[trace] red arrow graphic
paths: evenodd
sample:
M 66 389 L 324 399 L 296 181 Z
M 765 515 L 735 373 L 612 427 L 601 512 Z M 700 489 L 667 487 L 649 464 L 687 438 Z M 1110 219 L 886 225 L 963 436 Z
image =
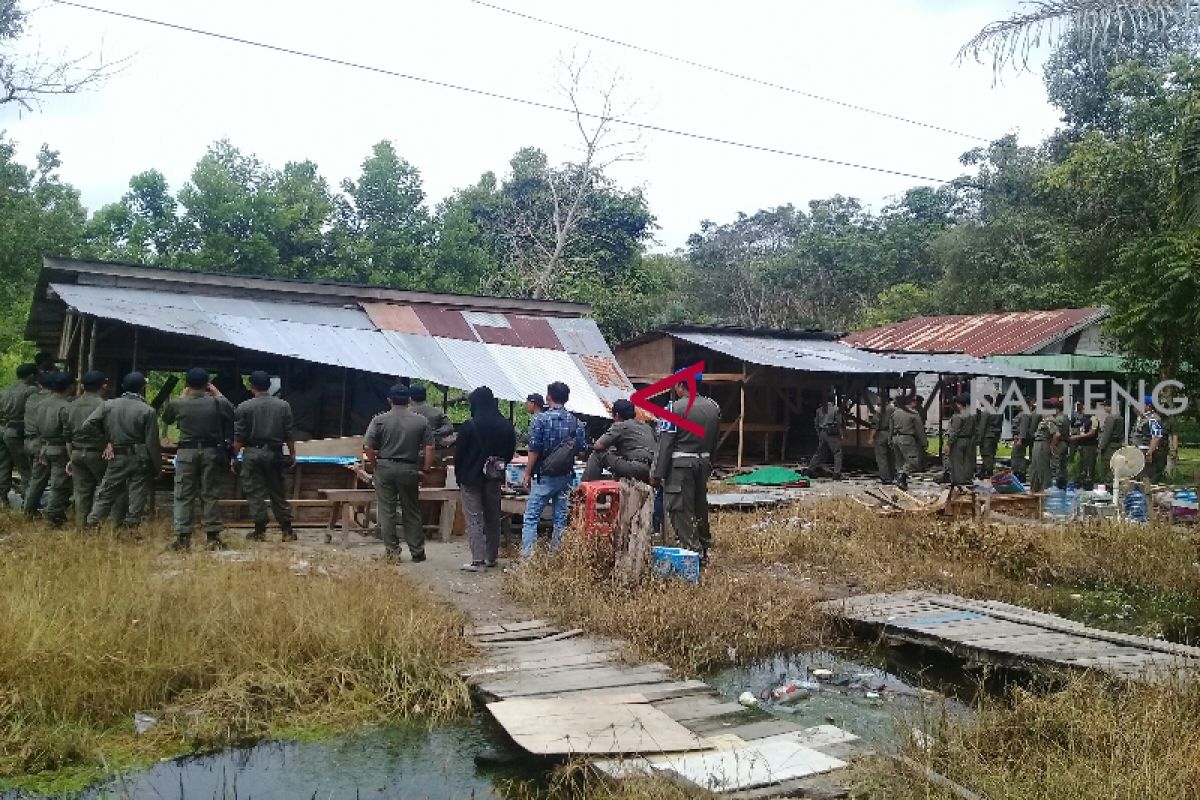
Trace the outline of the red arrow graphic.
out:
M 668 421 L 700 438 L 704 437 L 704 430 L 701 425 L 656 404 L 650 399 L 665 391 L 669 391 L 682 380 L 687 382 L 689 390 L 689 401 L 684 412 L 686 414 L 691 408 L 697 393 L 697 380 L 704 370 L 705 363 L 701 361 L 635 392 L 629 398 L 636 408 L 640 408 L 657 418 Z

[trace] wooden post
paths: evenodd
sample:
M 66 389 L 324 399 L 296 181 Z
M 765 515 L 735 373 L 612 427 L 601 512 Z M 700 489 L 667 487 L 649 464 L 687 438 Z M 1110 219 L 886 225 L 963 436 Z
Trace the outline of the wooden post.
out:
M 87 370 L 95 370 L 95 356 L 99 319 L 93 316 L 91 326 L 90 339 L 88 347 Z
M 785 429 L 782 434 L 780 448 L 780 462 L 786 462 L 786 451 L 788 438 L 790 434 L 791 424 L 792 407 L 790 395 L 791 393 L 791 387 L 785 387 L 784 392 L 784 421 Z
M 738 421 L 738 439 L 737 460 L 736 465 L 739 470 L 743 467 L 744 436 L 744 422 L 746 410 L 745 384 L 746 378 L 746 367 L 744 361 L 742 364 L 742 378 L 739 383 L 740 395 L 740 401 Z
M 346 436 L 346 424 L 348 377 L 348 368 L 343 366 L 343 376 L 340 407 L 339 436 Z
M 138 366 L 137 362 L 140 339 L 140 328 L 135 326 L 134 331 L 133 346 L 130 373 L 138 371 Z

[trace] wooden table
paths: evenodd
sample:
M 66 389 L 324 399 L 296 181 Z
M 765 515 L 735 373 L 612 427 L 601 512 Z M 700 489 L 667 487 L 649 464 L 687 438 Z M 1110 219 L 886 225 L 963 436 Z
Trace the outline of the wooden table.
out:
M 327 524 L 326 543 L 332 542 L 332 532 L 341 520 L 343 547 L 348 543 L 349 533 L 353 530 L 364 534 L 373 529 L 369 523 L 371 506 L 377 501 L 375 489 L 318 489 L 319 494 L 329 503 L 329 514 Z M 450 540 L 458 507 L 459 493 L 458 488 L 420 488 L 419 500 L 441 502 L 438 526 L 438 538 L 444 542 Z

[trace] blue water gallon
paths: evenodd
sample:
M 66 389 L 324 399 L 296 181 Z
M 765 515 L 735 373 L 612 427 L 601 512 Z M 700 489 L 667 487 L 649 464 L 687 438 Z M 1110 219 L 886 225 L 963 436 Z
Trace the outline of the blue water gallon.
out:
M 1051 486 L 1045 490 L 1044 507 L 1045 513 L 1050 516 L 1056 518 L 1066 518 L 1069 514 L 1066 491 L 1059 489 L 1055 486 Z
M 1148 518 L 1148 508 L 1147 497 L 1139 485 L 1135 485 L 1124 495 L 1123 504 L 1125 517 L 1132 521 L 1142 523 L 1146 522 Z
M 1078 515 L 1081 499 L 1080 493 L 1073 484 L 1068 486 L 1064 494 L 1064 505 L 1066 516 L 1074 517 Z

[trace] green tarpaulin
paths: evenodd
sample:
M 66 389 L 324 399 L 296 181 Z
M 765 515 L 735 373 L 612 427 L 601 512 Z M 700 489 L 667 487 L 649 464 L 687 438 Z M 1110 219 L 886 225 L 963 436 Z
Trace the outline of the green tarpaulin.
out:
M 752 472 L 732 477 L 728 482 L 739 485 L 756 485 L 777 486 L 786 485 L 809 480 L 805 475 L 783 467 L 769 466 L 760 468 Z

